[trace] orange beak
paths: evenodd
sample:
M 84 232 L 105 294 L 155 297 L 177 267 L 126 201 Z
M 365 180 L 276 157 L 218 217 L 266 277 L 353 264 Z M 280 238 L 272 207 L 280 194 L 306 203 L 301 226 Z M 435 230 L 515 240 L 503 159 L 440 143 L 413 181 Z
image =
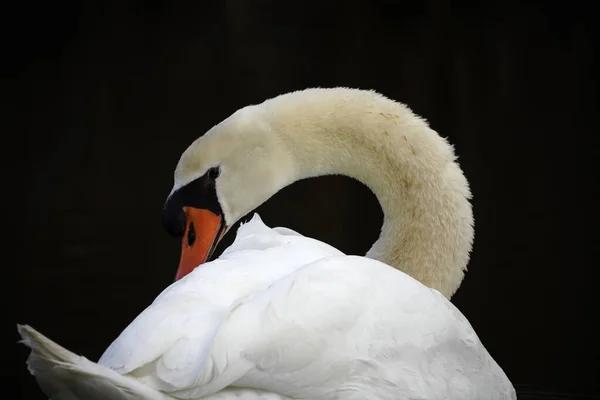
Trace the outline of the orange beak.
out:
M 175 280 L 177 281 L 194 270 L 194 269 L 208 260 L 225 232 L 223 220 L 222 216 L 217 215 L 208 210 L 191 207 L 183 207 L 186 217 L 186 225 L 182 240 L 182 246 L 181 257 Z

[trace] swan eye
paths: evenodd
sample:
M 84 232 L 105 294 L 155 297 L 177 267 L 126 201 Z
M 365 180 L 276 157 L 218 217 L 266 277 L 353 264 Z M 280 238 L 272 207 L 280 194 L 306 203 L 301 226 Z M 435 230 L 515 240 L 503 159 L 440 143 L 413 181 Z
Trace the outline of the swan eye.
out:
M 195 241 L 196 237 L 196 235 L 194 225 L 192 221 L 189 226 L 187 236 L 188 246 L 192 246 Z
M 207 173 L 209 179 L 214 181 L 215 180 L 217 179 L 220 174 L 220 170 L 219 167 L 213 167 L 209 169 Z

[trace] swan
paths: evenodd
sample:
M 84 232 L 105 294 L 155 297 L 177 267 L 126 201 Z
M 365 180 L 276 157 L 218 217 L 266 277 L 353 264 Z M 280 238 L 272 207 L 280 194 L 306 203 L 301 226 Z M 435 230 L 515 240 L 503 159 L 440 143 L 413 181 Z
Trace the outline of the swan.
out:
M 344 88 L 316 88 L 288 93 L 238 110 L 192 143 L 181 156 L 174 173 L 174 185 L 164 205 L 163 218 L 166 230 L 182 239 L 182 249 L 175 282 L 165 289 L 111 344 L 96 364 L 63 348 L 27 325 L 17 325 L 24 344 L 32 348 L 27 365 L 44 392 L 55 400 L 134 399 L 166 400 L 183 399 L 402 399 L 495 400 L 516 399 L 515 390 L 506 375 L 485 348 L 465 317 L 449 300 L 463 279 L 474 236 L 469 186 L 457 162 L 452 146 L 406 106 L 374 91 Z M 346 255 L 329 245 L 286 228 L 270 228 L 256 215 L 238 229 L 234 243 L 218 258 L 208 263 L 214 248 L 229 228 L 281 189 L 297 180 L 329 174 L 347 175 L 363 183 L 375 193 L 385 214 L 380 236 L 365 257 Z

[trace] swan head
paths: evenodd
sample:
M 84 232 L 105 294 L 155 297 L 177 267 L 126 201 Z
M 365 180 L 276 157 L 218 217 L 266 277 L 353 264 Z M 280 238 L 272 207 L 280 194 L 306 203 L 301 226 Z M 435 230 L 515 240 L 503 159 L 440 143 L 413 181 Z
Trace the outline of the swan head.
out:
M 210 258 L 220 240 L 231 226 L 293 180 L 293 164 L 292 159 L 284 144 L 261 115 L 260 109 L 255 106 L 249 106 L 239 110 L 196 140 L 183 152 L 174 172 L 174 186 L 165 203 L 163 210 L 163 224 L 171 235 L 182 238 L 182 251 L 176 281 Z
M 452 146 L 407 107 L 372 91 L 344 88 L 314 88 L 284 94 L 255 105 L 242 108 L 198 138 L 182 154 L 175 171 L 173 188 L 165 204 L 163 215 L 165 226 L 171 234 L 182 237 L 182 250 L 177 280 L 208 260 L 219 241 L 231 226 L 284 187 L 301 179 L 333 174 L 343 175 L 358 180 L 371 189 L 379 201 L 384 214 L 384 223 L 379 237 L 366 255 L 400 270 L 450 298 L 461 283 L 469 258 L 474 232 L 469 185 L 456 160 Z

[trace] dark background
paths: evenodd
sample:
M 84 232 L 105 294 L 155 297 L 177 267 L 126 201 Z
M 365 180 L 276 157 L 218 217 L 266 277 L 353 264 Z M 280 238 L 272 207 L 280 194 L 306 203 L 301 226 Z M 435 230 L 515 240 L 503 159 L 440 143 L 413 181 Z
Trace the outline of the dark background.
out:
M 517 387 L 522 399 L 558 393 L 552 398 L 575 398 L 574 393 L 600 394 L 597 363 L 599 355 L 593 250 L 597 242 L 595 183 L 598 123 L 598 79 L 593 2 L 371 1 L 271 1 L 223 0 L 190 2 L 136 1 L 22 3 L 18 12 L 3 15 L 17 25 L 8 38 L 16 55 L 5 61 L 7 88 L 16 89 L 8 103 L 19 147 L 4 142 L 4 159 L 14 156 L 7 171 L 14 181 L 4 197 L 15 202 L 5 215 L 15 242 L 7 253 L 16 252 L 18 262 L 4 268 L 16 277 L 4 281 L 16 316 L 8 321 L 14 360 L 5 360 L 3 377 L 17 386 L 17 399 L 44 398 L 25 368 L 26 350 L 17 344 L 16 322 L 29 324 L 64 346 L 93 360 L 154 297 L 173 280 L 179 256 L 179 242 L 162 231 L 160 209 L 172 185 L 172 172 L 181 152 L 198 136 L 239 108 L 288 91 L 309 87 L 341 85 L 375 90 L 407 104 L 454 144 L 474 194 L 476 238 L 468 273 L 453 301 L 469 319 L 485 345 Z M 287 226 L 330 243 L 350 254 L 364 254 L 377 235 L 382 216 L 375 198 L 366 188 L 348 178 L 330 177 L 300 182 L 280 192 L 258 210 L 267 224 Z M 231 233 L 220 249 L 232 241 Z

